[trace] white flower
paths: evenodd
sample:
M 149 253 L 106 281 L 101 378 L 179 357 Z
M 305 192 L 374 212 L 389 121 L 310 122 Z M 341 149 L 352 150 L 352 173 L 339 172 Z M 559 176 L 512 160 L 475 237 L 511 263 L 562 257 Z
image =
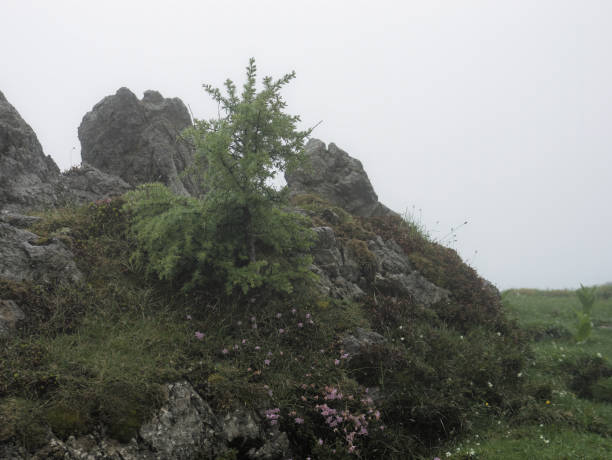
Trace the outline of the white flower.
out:
M 451 455 L 451 452 L 447 452 L 445 453 L 446 457 L 451 457 L 452 453 Z
M 598 358 L 602 358 L 602 354 L 598 352 L 596 355 Z
M 494 385 L 490 382 L 487 382 L 487 386 L 490 388 L 494 387 L 492 386 Z
M 519 372 L 517 375 L 518 378 L 521 378 L 523 374 L 522 372 Z

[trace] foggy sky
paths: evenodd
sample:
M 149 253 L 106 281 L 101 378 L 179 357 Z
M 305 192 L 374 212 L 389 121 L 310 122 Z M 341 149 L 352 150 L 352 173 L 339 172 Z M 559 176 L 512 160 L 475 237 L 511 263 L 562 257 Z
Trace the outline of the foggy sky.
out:
M 64 169 L 80 162 L 77 126 L 95 103 L 124 85 L 141 97 L 144 90 L 156 89 L 165 97 L 180 97 L 198 119 L 216 116 L 216 108 L 201 88 L 202 82 L 221 86 L 226 76 L 241 84 L 249 56 L 256 57 L 260 76 L 276 77 L 294 69 L 298 76 L 284 91 L 289 113 L 301 114 L 304 128 L 323 120 L 312 135 L 328 143 L 333 142 L 362 162 L 382 202 L 398 212 L 411 211 L 434 237 L 453 247 L 484 276 L 501 288 L 518 287 L 561 288 L 612 281 L 612 51 L 612 2 L 607 0 L 419 1 L 290 1 L 66 1 L 0 0 L 0 89 L 35 131 L 45 151 Z M 442 238 L 467 219 L 454 237 Z

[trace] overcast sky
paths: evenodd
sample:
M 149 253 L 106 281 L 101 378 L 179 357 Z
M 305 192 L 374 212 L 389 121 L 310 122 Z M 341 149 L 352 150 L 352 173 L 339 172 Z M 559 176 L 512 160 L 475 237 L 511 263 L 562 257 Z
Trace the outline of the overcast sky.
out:
M 63 170 L 81 161 L 77 129 L 84 114 L 98 101 L 124 85 L 141 97 L 144 90 L 156 89 L 166 97 L 180 97 L 198 118 L 211 118 L 217 111 L 201 88 L 202 82 L 220 86 L 227 76 L 241 83 L 249 56 L 256 57 L 260 75 L 279 76 L 294 69 L 298 76 L 284 92 L 290 113 L 300 114 L 306 127 L 323 120 L 313 135 L 327 143 L 333 142 L 362 162 L 382 202 L 400 213 L 410 209 L 435 238 L 453 246 L 480 273 L 500 287 L 565 288 L 612 280 L 612 0 L 475 0 L 341 1 L 337 0 L 231 1 L 120 1 L 0 0 L 0 90 L 35 130 L 46 154 L 51 155 Z M 469 223 L 456 231 L 456 241 L 445 235 L 467 219 Z

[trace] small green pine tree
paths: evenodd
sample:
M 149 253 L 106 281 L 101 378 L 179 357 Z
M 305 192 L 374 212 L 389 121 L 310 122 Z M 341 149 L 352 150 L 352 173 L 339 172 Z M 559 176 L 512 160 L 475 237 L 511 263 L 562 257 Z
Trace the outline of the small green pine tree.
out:
M 196 160 L 193 171 L 202 178 L 203 192 L 201 199 L 175 197 L 161 185 L 143 187 L 129 195 L 129 207 L 134 217 L 133 232 L 139 245 L 134 258 L 160 277 L 181 284 L 185 289 L 223 283 L 228 294 L 238 289 L 244 293 L 262 286 L 285 292 L 292 292 L 294 282 L 310 279 L 314 276 L 310 271 L 311 257 L 307 254 L 314 241 L 314 235 L 303 217 L 286 209 L 288 191 L 276 188 L 270 183 L 277 173 L 295 168 L 303 161 L 304 143 L 312 130 L 299 131 L 296 127 L 299 117 L 283 113 L 286 105 L 279 91 L 296 76 L 294 71 L 277 80 L 265 76 L 262 90 L 257 92 L 255 60 L 251 59 L 247 68 L 246 81 L 239 96 L 231 79 L 225 82 L 226 95 L 210 85 L 204 85 L 204 89 L 219 105 L 220 115 L 212 120 L 195 120 L 194 126 L 185 132 L 185 137 L 192 141 L 196 151 Z

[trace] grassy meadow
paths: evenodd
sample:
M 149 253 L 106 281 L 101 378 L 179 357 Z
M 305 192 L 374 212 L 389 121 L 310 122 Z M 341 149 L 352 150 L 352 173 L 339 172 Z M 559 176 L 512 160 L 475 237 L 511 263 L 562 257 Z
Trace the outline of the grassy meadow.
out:
M 590 337 L 583 343 L 577 344 L 573 338 L 576 331 L 576 319 L 574 309 L 580 310 L 580 303 L 574 291 L 556 290 L 514 289 L 503 292 L 504 304 L 508 316 L 519 324 L 520 328 L 527 332 L 531 345 L 531 353 L 521 377 L 525 382 L 527 391 L 532 394 L 523 408 L 511 417 L 484 416 L 472 433 L 459 442 L 449 444 L 436 455 L 440 458 L 517 459 L 612 459 L 612 330 L 612 286 L 601 286 L 598 291 L 592 313 L 593 328 Z

